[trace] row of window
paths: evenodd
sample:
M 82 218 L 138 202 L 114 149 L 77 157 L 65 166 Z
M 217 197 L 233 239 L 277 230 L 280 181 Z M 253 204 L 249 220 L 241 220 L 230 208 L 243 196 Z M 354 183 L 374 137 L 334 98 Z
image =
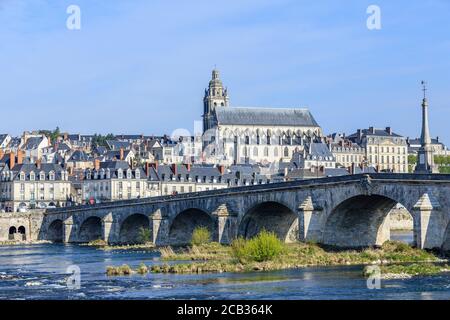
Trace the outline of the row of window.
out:
M 93 179 L 110 179 L 111 177 L 111 173 L 109 169 L 104 170 L 103 168 L 100 172 L 94 171 L 95 172 L 87 171 L 86 175 L 86 179 L 90 180 Z M 125 175 L 127 180 L 128 179 L 132 179 L 133 177 L 133 173 L 131 169 L 127 169 Z M 117 178 L 119 179 L 123 179 L 124 177 L 124 172 L 122 169 L 118 169 L 117 172 Z M 141 175 L 140 170 L 135 170 L 134 178 L 136 179 L 140 179 Z
M 378 150 L 380 150 L 380 153 L 393 153 L 402 154 L 406 154 L 406 148 L 404 147 L 384 147 L 382 146 L 378 148 L 379 147 L 375 147 L 369 146 L 369 153 L 373 153 L 371 152 L 374 151 L 374 153 L 378 153 Z
M 37 174 L 35 172 L 31 171 L 28 176 L 28 180 L 33 181 L 39 180 L 42 181 L 48 180 L 53 181 L 57 180 L 56 179 L 56 173 L 53 171 L 49 171 L 48 175 L 44 172 Z M 7 172 L 2 172 L 2 181 L 9 181 L 13 176 L 13 172 L 11 171 L 9 172 L 5 171 Z M 24 181 L 27 179 L 27 175 L 23 172 L 19 172 L 19 179 L 20 181 Z M 66 171 L 62 171 L 61 174 L 61 180 L 67 180 L 68 178 L 68 174 Z

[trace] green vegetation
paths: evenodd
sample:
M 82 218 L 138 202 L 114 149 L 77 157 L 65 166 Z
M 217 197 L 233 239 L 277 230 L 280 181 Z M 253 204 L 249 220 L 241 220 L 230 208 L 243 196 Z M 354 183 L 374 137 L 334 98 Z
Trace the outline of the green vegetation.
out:
M 108 245 L 106 241 L 102 239 L 98 239 L 91 241 L 85 245 L 89 246 L 104 247 Z
M 201 226 L 203 227 L 197 227 L 193 232 L 191 240 L 191 245 L 196 246 L 203 245 L 209 243 L 211 240 L 211 234 L 207 227 Z
M 106 140 L 114 140 L 115 138 L 115 136 L 111 133 L 104 136 L 100 134 L 94 134 L 93 139 L 92 141 L 93 145 L 100 146 L 107 146 Z
M 117 276 L 130 275 L 134 272 L 133 271 L 128 265 L 124 264 L 124 265 L 118 267 L 108 266 L 106 270 L 106 274 L 109 276 Z
M 60 128 L 58 127 L 57 127 L 53 130 L 39 130 L 38 133 L 46 136 L 49 138 L 50 138 L 51 143 L 55 142 L 59 136 L 61 136 Z
M 232 252 L 235 258 L 242 263 L 245 263 L 245 261 L 254 261 L 259 262 L 270 261 L 275 258 L 279 257 L 284 250 L 284 245 L 281 241 L 274 233 L 263 230 L 255 237 L 249 240 L 247 240 L 240 238 L 234 240 L 231 246 L 232 248 Z
M 149 271 L 148 267 L 143 263 L 141 263 L 138 268 L 137 271 L 137 273 L 143 275 L 148 273 Z
M 415 155 L 408 155 L 408 169 L 409 173 L 412 173 L 414 169 L 417 162 L 417 156 Z
M 165 263 L 152 266 L 149 271 L 155 273 L 178 273 L 182 274 L 193 273 L 212 273 L 258 271 L 267 271 L 298 268 L 309 266 L 348 265 L 371 265 L 375 264 L 385 266 L 390 264 L 421 263 L 427 262 L 429 263 L 442 261 L 429 252 L 411 247 L 404 243 L 393 241 L 388 241 L 380 248 L 370 248 L 358 250 L 328 250 L 315 243 L 299 243 L 285 244 L 275 238 L 273 233 L 267 232 L 262 232 L 255 238 L 247 240 L 241 238 L 234 241 L 231 246 L 226 246 L 216 243 L 211 243 L 183 248 L 164 247 L 159 249 L 162 261 L 181 261 L 172 265 Z M 115 269 L 109 271 L 114 273 Z M 141 273 L 138 268 L 136 272 Z
M 435 275 L 444 272 L 449 272 L 449 266 L 429 263 L 415 263 L 411 264 L 396 264 L 382 265 L 380 266 L 381 278 L 400 278 L 423 275 Z M 364 276 L 369 277 L 374 274 L 374 270 L 370 266 L 366 266 L 364 270 Z
M 435 163 L 439 168 L 440 173 L 443 173 L 450 174 L 450 156 L 439 155 L 435 155 L 434 157 L 434 161 Z M 408 155 L 409 172 L 413 172 L 413 168 L 414 168 L 417 162 L 417 156 L 415 155 Z
M 142 244 L 148 243 L 151 242 L 152 238 L 152 235 L 151 230 L 147 228 L 141 227 L 139 230 L 138 238 L 138 242 Z
M 159 249 L 161 255 L 161 259 L 165 261 L 183 260 L 187 261 L 191 260 L 198 261 L 225 260 L 230 257 L 230 247 L 222 245 L 216 242 L 212 242 L 199 246 L 190 246 L 186 248 L 178 248 L 175 250 L 171 247 L 163 247 Z

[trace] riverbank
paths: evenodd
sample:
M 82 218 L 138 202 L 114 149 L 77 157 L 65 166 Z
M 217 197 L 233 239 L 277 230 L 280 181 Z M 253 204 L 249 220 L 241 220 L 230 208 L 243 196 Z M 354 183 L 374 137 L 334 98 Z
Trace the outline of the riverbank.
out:
M 31 245 L 46 244 L 50 244 L 53 242 L 46 240 L 31 240 L 27 241 L 21 240 L 8 240 L 4 241 L 0 241 L 0 246 L 16 246 Z
M 95 248 L 107 251 L 118 250 L 155 250 L 156 246 L 153 243 L 149 242 L 144 243 L 140 244 L 136 244 L 116 245 L 109 245 L 106 241 L 102 240 L 95 240 L 85 244 L 80 244 L 83 246 L 95 247 Z
M 411 278 L 415 276 L 428 276 L 437 275 L 442 273 L 446 273 L 450 272 L 450 267 L 446 264 L 419 263 L 414 263 L 410 264 L 397 264 L 383 265 L 379 266 L 379 271 L 375 270 L 370 266 L 365 267 L 364 271 L 364 275 L 367 277 L 373 276 L 375 272 L 379 272 L 381 279 L 407 279 Z
M 286 244 L 281 254 L 274 259 L 259 262 L 249 259 L 238 259 L 233 253 L 232 247 L 214 243 L 175 249 L 170 247 L 160 248 L 161 258 L 165 263 L 153 265 L 147 268 L 148 272 L 159 273 L 189 274 L 235 272 L 266 271 L 282 270 L 318 266 L 361 265 L 387 265 L 391 264 L 408 263 L 439 262 L 443 260 L 429 252 L 411 247 L 401 242 L 389 241 L 380 248 L 371 248 L 359 250 L 338 250 L 326 249 L 314 243 L 300 243 Z M 192 261 L 168 264 L 167 261 Z M 112 275 L 121 275 L 120 271 Z M 131 270 L 131 274 L 138 271 Z

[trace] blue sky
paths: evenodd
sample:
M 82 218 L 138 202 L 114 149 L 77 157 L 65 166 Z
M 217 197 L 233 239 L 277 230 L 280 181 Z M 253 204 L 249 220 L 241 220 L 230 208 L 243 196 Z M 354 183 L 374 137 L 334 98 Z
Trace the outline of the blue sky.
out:
M 203 91 L 209 81 L 211 69 L 217 64 L 234 106 L 308 107 L 326 133 L 341 132 L 353 133 L 357 128 L 392 126 L 396 132 L 408 136 L 420 136 L 420 80 L 425 79 L 429 84 L 431 134 L 450 143 L 450 1 L 442 0 L 416 1 L 368 1 L 230 0 L 226 1 L 72 0 L 0 0 L 0 131 L 18 134 L 25 130 L 60 127 L 64 131 L 86 133 L 120 133 L 169 134 L 178 127 L 193 131 L 193 120 L 201 120 Z M 367 8 L 371 3 L 381 7 L 382 29 L 369 31 L 366 26 Z M 81 7 L 81 30 L 71 31 L 66 28 L 67 8 L 71 3 Z

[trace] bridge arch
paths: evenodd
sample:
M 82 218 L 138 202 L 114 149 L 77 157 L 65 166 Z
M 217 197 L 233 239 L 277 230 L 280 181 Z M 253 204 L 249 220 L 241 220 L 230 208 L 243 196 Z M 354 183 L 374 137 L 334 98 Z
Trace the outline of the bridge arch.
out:
M 137 213 L 139 214 L 133 214 L 125 218 L 120 227 L 119 238 L 119 243 L 135 244 L 144 241 L 141 234 L 141 230 L 151 231 L 150 224 L 150 219 L 146 215 Z
M 78 235 L 78 242 L 89 242 L 95 240 L 101 239 L 103 234 L 102 229 L 102 223 L 101 218 L 100 218 L 96 216 L 90 216 L 83 221 L 80 227 L 80 229 Z
M 56 242 L 62 242 L 63 240 L 63 221 L 59 219 L 55 219 L 49 226 L 47 232 L 47 238 L 49 241 Z
M 323 235 L 323 243 L 330 245 L 349 248 L 354 247 L 365 247 L 377 245 L 381 245 L 386 241 L 390 239 L 390 222 L 388 216 L 391 211 L 399 202 L 387 196 L 376 194 L 370 195 L 357 195 L 346 199 L 334 207 L 326 219 Z
M 447 226 L 445 231 L 443 240 L 441 249 L 447 252 L 450 252 L 450 221 Z
M 194 229 L 198 227 L 206 227 L 210 232 L 213 236 L 215 222 L 210 214 L 205 211 L 201 209 L 195 208 L 190 208 L 182 211 L 176 215 L 171 224 L 169 228 L 169 243 L 176 245 L 182 245 L 190 243 Z
M 266 201 L 252 206 L 244 215 L 239 225 L 238 232 L 238 236 L 241 236 L 245 238 L 249 238 L 253 237 L 263 230 L 263 229 L 274 233 L 282 240 L 286 242 L 295 242 L 298 238 L 298 217 L 296 213 L 286 205 L 275 201 Z

